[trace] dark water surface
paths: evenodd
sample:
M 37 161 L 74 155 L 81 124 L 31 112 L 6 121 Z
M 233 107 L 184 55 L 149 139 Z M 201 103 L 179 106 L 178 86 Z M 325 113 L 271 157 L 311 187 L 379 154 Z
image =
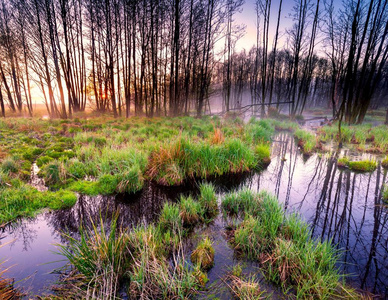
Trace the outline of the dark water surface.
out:
M 357 288 L 367 290 L 384 298 L 388 293 L 388 207 L 383 205 L 381 199 L 381 190 L 383 183 L 387 183 L 387 173 L 380 168 L 372 173 L 361 174 L 338 169 L 334 158 L 330 154 L 314 155 L 308 158 L 300 154 L 292 137 L 284 132 L 275 137 L 272 149 L 272 162 L 265 171 L 230 177 L 217 178 L 212 181 L 217 185 L 219 200 L 225 192 L 247 186 L 254 190 L 267 190 L 275 194 L 284 205 L 287 212 L 299 212 L 304 220 L 308 222 L 315 237 L 332 240 L 335 245 L 344 250 L 339 266 L 345 274 L 349 274 L 348 283 Z M 17 285 L 33 294 L 41 294 L 49 291 L 49 286 L 59 278 L 58 273 L 49 273 L 67 263 L 60 256 L 52 252 L 57 250 L 54 244 L 67 242 L 61 237 L 61 232 L 67 232 L 76 236 L 81 220 L 87 224 L 91 219 L 98 224 L 100 217 L 108 221 L 119 211 L 119 224 L 125 227 L 155 221 L 165 201 L 176 201 L 181 193 L 197 193 L 197 186 L 192 183 L 182 187 L 161 188 L 149 182 L 142 191 L 134 195 L 119 195 L 115 197 L 92 197 L 80 196 L 79 201 L 72 209 L 43 213 L 34 219 L 23 219 L 2 229 L 1 238 L 0 259 L 7 259 L 4 266 L 12 266 L 6 275 L 15 279 Z M 225 232 L 226 223 L 221 214 L 210 226 L 197 229 L 187 245 L 187 253 L 195 247 L 197 239 L 204 234 L 209 235 L 214 242 L 215 254 L 215 266 L 208 272 L 209 280 L 207 294 L 215 295 L 225 299 L 231 298 L 221 279 L 235 263 L 242 262 L 246 273 L 256 273 L 260 270 L 256 264 L 236 258 L 226 239 Z M 278 294 L 277 290 L 262 282 L 263 286 L 272 291 L 274 299 Z M 349 151 L 348 155 L 357 154 Z

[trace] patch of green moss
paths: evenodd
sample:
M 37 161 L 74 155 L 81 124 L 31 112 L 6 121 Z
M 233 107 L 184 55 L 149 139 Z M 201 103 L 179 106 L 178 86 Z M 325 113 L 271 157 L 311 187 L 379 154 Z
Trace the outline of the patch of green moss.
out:
M 70 184 L 68 188 L 73 191 L 86 195 L 92 196 L 96 196 L 101 193 L 100 192 L 99 186 L 98 182 L 85 181 L 81 180 L 82 181 L 76 181 L 71 184 Z
M 54 192 L 49 191 L 41 192 L 30 186 L 25 184 L 21 184 L 18 186 L 8 187 L 4 189 L 0 189 L 0 197 L 2 200 L 0 203 L 0 223 L 5 223 L 14 220 L 19 217 L 29 217 L 33 216 L 43 208 L 60 209 L 71 207 L 76 203 L 77 199 L 76 195 L 73 192 L 62 190 Z
M 46 156 L 42 156 L 37 159 L 36 163 L 39 168 L 40 168 L 44 165 L 54 160 L 50 157 L 45 155 Z

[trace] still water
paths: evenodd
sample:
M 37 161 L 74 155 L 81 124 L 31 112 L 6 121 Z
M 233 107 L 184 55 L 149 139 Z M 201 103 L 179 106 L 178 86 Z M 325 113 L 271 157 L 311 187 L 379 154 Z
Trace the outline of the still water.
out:
M 336 161 L 332 154 L 316 155 L 307 158 L 300 153 L 292 137 L 286 133 L 280 133 L 274 139 L 272 150 L 272 162 L 264 171 L 248 173 L 236 176 L 227 176 L 210 180 L 216 185 L 220 202 L 225 192 L 247 186 L 254 190 L 267 190 L 275 194 L 284 205 L 286 212 L 298 212 L 304 220 L 310 224 L 313 235 L 318 238 L 329 239 L 343 251 L 338 265 L 344 274 L 349 274 L 347 282 L 352 286 L 378 294 L 384 299 L 388 292 L 388 207 L 382 204 L 381 195 L 382 184 L 387 183 L 387 172 L 379 168 L 373 173 L 360 174 L 337 168 Z M 12 266 L 6 275 L 15 279 L 15 285 L 32 294 L 43 294 L 48 292 L 52 284 L 59 279 L 58 269 L 66 264 L 62 257 L 54 252 L 58 250 L 54 244 L 67 243 L 60 233 L 66 232 L 76 236 L 81 220 L 85 225 L 92 220 L 97 224 L 102 217 L 108 221 L 119 211 L 118 222 L 125 228 L 141 223 L 150 223 L 157 218 L 164 202 L 178 200 L 180 194 L 196 194 L 198 184 L 191 182 L 184 186 L 167 188 L 148 183 L 142 191 L 133 195 L 118 195 L 114 197 L 92 197 L 80 196 L 76 205 L 71 209 L 40 214 L 37 218 L 20 220 L 1 229 L 1 238 L 0 259 L 7 259 L 4 266 Z M 221 214 L 210 226 L 198 229 L 187 243 L 187 254 L 195 246 L 197 238 L 205 233 L 214 240 L 215 256 L 215 265 L 209 272 L 208 294 L 210 293 L 226 299 L 230 297 L 221 279 L 236 262 L 243 262 L 245 272 L 258 273 L 259 265 L 236 258 L 227 241 L 225 233 L 226 222 Z M 262 280 L 263 287 L 272 291 L 274 299 L 279 292 Z M 348 155 L 358 155 L 349 151 Z

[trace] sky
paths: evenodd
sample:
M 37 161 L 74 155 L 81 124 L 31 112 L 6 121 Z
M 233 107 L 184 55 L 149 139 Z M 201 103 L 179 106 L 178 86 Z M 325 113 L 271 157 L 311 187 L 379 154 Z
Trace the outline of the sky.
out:
M 248 50 L 256 44 L 257 21 L 255 5 L 256 0 L 246 0 L 242 8 L 242 12 L 235 15 L 235 22 L 241 24 L 246 24 L 246 35 L 237 42 L 236 47 L 237 51 L 244 49 Z M 284 35 L 285 29 L 292 26 L 292 19 L 289 15 L 292 11 L 293 6 L 295 2 L 292 0 L 283 0 L 281 16 L 280 25 L 280 33 Z M 270 22 L 270 26 L 269 30 L 270 36 L 271 42 L 275 36 L 277 20 L 278 11 L 280 0 L 272 0 L 271 9 Z M 284 36 L 282 40 L 284 44 Z M 281 38 L 280 34 L 279 37 Z

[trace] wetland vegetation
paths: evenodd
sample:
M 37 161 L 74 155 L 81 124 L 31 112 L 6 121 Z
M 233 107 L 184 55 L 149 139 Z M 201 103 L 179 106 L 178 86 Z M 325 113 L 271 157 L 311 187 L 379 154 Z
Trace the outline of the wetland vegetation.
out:
M 224 236 L 224 247 L 229 248 L 237 259 L 232 270 L 223 269 L 222 281 L 230 294 L 239 299 L 259 299 L 283 294 L 301 299 L 312 297 L 322 299 L 342 298 L 355 299 L 362 297 L 358 285 L 348 284 L 350 274 L 344 273 L 339 264 L 345 251 L 330 239 L 318 237 L 303 216 L 287 209 L 276 197 L 265 191 L 256 192 L 248 187 L 219 186 L 217 178 L 236 178 L 259 174 L 275 160 L 277 165 L 286 163 L 285 153 L 274 153 L 273 147 L 279 142 L 286 147 L 298 147 L 305 163 L 311 157 L 319 162 L 326 158 L 334 164 L 351 172 L 381 173 L 386 163 L 386 157 L 363 158 L 351 155 L 355 141 L 361 141 L 356 128 L 343 135 L 343 146 L 350 150 L 327 149 L 319 144 L 338 144 L 337 134 L 328 135 L 328 126 L 319 128 L 316 134 L 292 121 L 269 119 L 257 120 L 253 118 L 245 122 L 237 118 L 206 117 L 201 119 L 181 117 L 167 118 L 116 120 L 87 119 L 71 120 L 4 119 L 0 121 L 2 132 L 2 154 L 0 183 L 1 207 L 0 214 L 3 229 L 17 223 L 20 218 L 33 217 L 51 209 L 53 215 L 73 210 L 84 197 L 90 197 L 90 205 L 100 197 L 115 197 L 120 194 L 129 199 L 155 185 L 163 189 L 188 189 L 189 193 L 178 193 L 170 200 L 159 205 L 149 222 L 124 221 L 116 206 L 94 209 L 94 217 L 81 213 L 74 224 L 62 231 L 58 251 L 68 261 L 57 285 L 52 285 L 52 291 L 58 298 L 112 298 L 116 297 L 149 298 L 197 298 L 207 294 L 216 281 L 209 274 L 217 263 L 217 250 L 216 239 L 205 231 L 220 220 L 224 223 L 222 231 L 211 229 Z M 381 130 L 363 126 L 368 133 L 362 143 L 366 147 L 377 147 L 375 134 Z M 239 271 L 246 261 L 258 263 L 260 272 Z M 380 197 L 384 204 L 387 200 L 387 188 L 382 186 Z M 8 290 L 13 291 L 12 285 L 7 283 Z M 282 137 L 291 137 L 283 143 Z

